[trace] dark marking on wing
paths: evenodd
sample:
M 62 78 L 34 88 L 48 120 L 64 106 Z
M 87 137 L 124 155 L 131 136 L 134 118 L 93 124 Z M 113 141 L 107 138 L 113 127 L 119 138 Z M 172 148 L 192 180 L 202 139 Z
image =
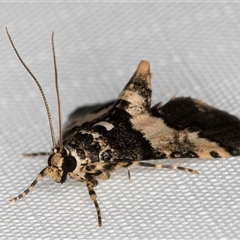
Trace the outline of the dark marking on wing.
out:
M 197 158 L 199 157 L 197 153 L 192 151 L 188 151 L 183 153 L 184 152 L 177 151 L 175 151 L 171 153 L 170 156 L 172 158 Z
M 198 132 L 198 136 L 201 138 L 204 138 L 210 141 L 215 142 L 221 147 L 234 156 L 240 154 L 240 120 L 236 117 L 224 111 L 219 110 L 208 105 L 198 100 L 190 98 L 181 97 L 172 99 L 164 105 L 160 106 L 156 105 L 150 109 L 150 113 L 154 116 L 159 117 L 163 119 L 165 124 L 170 127 L 177 130 L 187 130 L 190 132 Z M 211 156 L 215 157 L 216 153 Z

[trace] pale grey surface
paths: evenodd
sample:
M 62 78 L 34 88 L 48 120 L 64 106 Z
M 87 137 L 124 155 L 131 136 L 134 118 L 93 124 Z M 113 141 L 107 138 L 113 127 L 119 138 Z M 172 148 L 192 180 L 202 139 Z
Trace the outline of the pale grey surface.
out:
M 48 151 L 52 146 L 44 107 L 38 91 L 32 80 L 20 64 L 9 43 L 4 30 L 7 25 L 18 49 L 25 61 L 38 78 L 44 89 L 50 105 L 55 125 L 57 127 L 57 114 L 50 40 L 51 33 L 54 29 L 64 119 L 76 106 L 110 100 L 116 97 L 130 78 L 141 59 L 145 59 L 151 62 L 153 77 L 153 102 L 165 102 L 173 96 L 192 96 L 240 117 L 240 4 L 207 3 L 117 4 L 78 3 L 6 4 L 1 3 L 0 8 L 0 70 L 1 74 L 0 101 L 0 142 L 1 169 L 0 176 L 1 205 L 0 218 L 0 239 L 143 239 L 240 239 L 240 157 L 214 160 L 190 160 L 170 161 L 179 165 L 193 168 L 201 172 L 200 176 L 175 171 L 132 168 L 132 181 L 128 181 L 126 169 L 120 170 L 112 175 L 111 179 L 100 183 L 96 190 L 102 211 L 103 227 L 98 229 L 95 209 L 84 185 L 72 180 L 62 185 L 53 183 L 48 177 L 40 182 L 32 193 L 14 205 L 8 205 L 6 200 L 17 195 L 28 186 L 42 168 L 46 166 L 46 158 L 28 159 L 21 157 L 21 152 Z

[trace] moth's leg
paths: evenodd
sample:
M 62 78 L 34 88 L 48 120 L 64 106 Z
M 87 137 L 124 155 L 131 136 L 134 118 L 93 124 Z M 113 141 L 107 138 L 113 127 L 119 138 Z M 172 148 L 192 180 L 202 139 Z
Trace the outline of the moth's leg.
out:
M 23 156 L 25 157 L 29 157 L 44 156 L 48 156 L 52 153 L 50 152 L 37 152 L 35 153 L 23 153 Z
M 121 166 L 127 168 L 128 174 L 128 179 L 131 180 L 131 173 L 130 169 L 131 171 L 130 167 L 133 166 L 138 165 L 138 162 L 136 161 L 128 161 L 127 163 L 123 162 L 124 163 L 120 164 Z
M 129 180 L 131 180 L 131 176 L 130 167 L 128 167 L 128 176 Z
M 195 170 L 188 168 L 182 167 L 175 165 L 159 164 L 160 163 L 153 164 L 155 163 L 138 162 L 138 164 L 136 165 L 148 167 L 161 168 L 166 168 L 176 170 L 180 170 L 193 173 L 195 174 L 199 174 L 199 172 Z
M 90 197 L 92 200 L 94 202 L 97 213 L 98 219 L 98 224 L 100 228 L 102 225 L 102 220 L 101 215 L 100 208 L 97 202 L 97 197 L 95 192 L 93 188 L 94 184 L 90 181 L 87 181 L 86 183 L 86 187 L 87 186 Z

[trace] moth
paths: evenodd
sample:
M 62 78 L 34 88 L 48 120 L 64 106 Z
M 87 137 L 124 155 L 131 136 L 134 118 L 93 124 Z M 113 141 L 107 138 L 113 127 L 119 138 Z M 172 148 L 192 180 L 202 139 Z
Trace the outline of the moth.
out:
M 120 168 L 126 168 L 130 179 L 130 168 L 136 165 L 146 167 L 174 169 L 199 174 L 196 170 L 179 166 L 158 163 L 154 164 L 146 161 L 156 159 L 189 158 L 200 158 L 204 159 L 215 158 L 223 158 L 240 155 L 240 120 L 236 117 L 225 112 L 212 107 L 198 100 L 187 97 L 174 97 L 162 106 L 161 102 L 151 107 L 151 75 L 149 62 L 144 60 L 140 62 L 134 74 L 115 101 L 91 107 L 79 108 L 71 114 L 63 130 L 62 131 L 60 100 L 58 86 L 58 81 L 54 43 L 54 37 L 52 33 L 52 45 L 55 73 L 55 81 L 58 103 L 59 133 L 59 141 L 56 142 L 49 108 L 43 91 L 39 82 L 23 61 L 15 47 L 7 29 L 6 30 L 11 44 L 20 61 L 36 83 L 42 95 L 48 115 L 53 146 L 51 153 L 40 153 L 26 154 L 27 156 L 48 155 L 48 163 L 26 190 L 9 202 L 15 202 L 28 194 L 43 177 L 48 176 L 58 183 L 64 183 L 69 177 L 85 184 L 96 209 L 98 220 L 98 226 L 102 225 L 101 213 L 94 187 L 96 187 L 99 179 L 108 179 L 111 173 Z

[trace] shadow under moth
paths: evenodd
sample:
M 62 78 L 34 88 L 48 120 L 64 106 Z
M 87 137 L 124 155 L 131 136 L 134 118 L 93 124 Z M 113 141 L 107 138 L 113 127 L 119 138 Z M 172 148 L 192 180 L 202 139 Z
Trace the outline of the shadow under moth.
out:
M 147 162 L 147 160 L 181 158 L 200 158 L 204 159 L 215 158 L 222 158 L 240 155 L 240 120 L 236 117 L 225 112 L 212 107 L 198 100 L 187 97 L 181 97 L 173 98 L 164 105 L 159 103 L 151 107 L 151 75 L 149 62 L 141 61 L 132 77 L 115 101 L 90 107 L 81 107 L 71 114 L 63 130 L 62 131 L 60 100 L 59 96 L 57 70 L 53 34 L 52 38 L 52 45 L 55 73 L 55 82 L 58 101 L 59 125 L 59 141 L 56 142 L 49 108 L 43 90 L 36 78 L 23 61 L 15 47 L 7 29 L 6 30 L 11 44 L 20 61 L 36 83 L 41 93 L 47 110 L 53 146 L 51 153 L 33 153 L 24 155 L 31 156 L 48 155 L 48 164 L 26 190 L 9 202 L 15 202 L 28 194 L 42 177 L 48 176 L 58 183 L 64 183 L 68 176 L 85 184 L 97 211 L 98 225 L 102 225 L 101 213 L 94 188 L 98 183 L 98 179 L 106 179 L 110 178 L 110 173 L 120 168 L 126 168 L 130 179 L 130 167 L 137 165 L 146 167 L 163 168 L 181 170 L 198 174 L 195 170 L 179 166 Z

